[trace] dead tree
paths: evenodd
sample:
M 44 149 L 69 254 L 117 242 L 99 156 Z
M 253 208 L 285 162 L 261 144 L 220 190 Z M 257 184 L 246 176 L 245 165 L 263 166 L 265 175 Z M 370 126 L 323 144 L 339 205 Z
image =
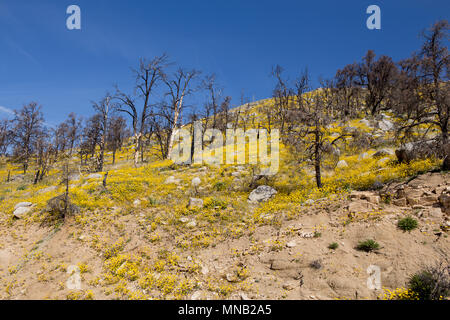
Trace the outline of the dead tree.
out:
M 139 69 L 133 70 L 136 79 L 135 86 L 136 98 L 131 95 L 126 94 L 117 89 L 115 97 L 119 102 L 120 104 L 118 111 L 123 112 L 129 115 L 132 121 L 132 128 L 135 141 L 135 146 L 134 163 L 136 167 L 140 159 L 143 160 L 142 152 L 143 146 L 143 136 L 148 122 L 147 119 L 151 113 L 150 97 L 155 87 L 162 78 L 164 74 L 163 70 L 167 66 L 168 56 L 164 54 L 149 61 L 144 59 L 140 60 Z M 142 106 L 140 113 L 137 104 L 137 99 L 139 99 Z

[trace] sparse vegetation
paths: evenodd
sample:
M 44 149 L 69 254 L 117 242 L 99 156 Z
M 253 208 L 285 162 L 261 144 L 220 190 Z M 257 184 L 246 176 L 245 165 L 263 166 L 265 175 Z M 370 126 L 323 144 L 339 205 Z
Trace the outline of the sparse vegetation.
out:
M 415 219 L 411 217 L 407 217 L 398 221 L 398 228 L 404 231 L 411 231 L 417 228 L 418 226 L 418 221 Z
M 369 239 L 359 242 L 356 248 L 361 251 L 370 252 L 378 250 L 380 247 L 380 246 L 375 240 L 371 239 Z

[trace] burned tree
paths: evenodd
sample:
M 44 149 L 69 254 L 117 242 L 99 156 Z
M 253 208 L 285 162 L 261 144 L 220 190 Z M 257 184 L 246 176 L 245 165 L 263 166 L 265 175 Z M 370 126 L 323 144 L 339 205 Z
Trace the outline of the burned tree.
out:
M 140 157 L 143 161 L 143 136 L 146 130 L 146 126 L 148 123 L 148 118 L 151 114 L 150 97 L 155 87 L 162 79 L 164 74 L 163 69 L 167 66 L 168 56 L 164 54 L 149 61 L 145 59 L 140 60 L 139 68 L 132 71 L 134 72 L 136 80 L 135 85 L 136 98 L 141 100 L 142 107 L 140 111 L 135 98 L 131 95 L 125 94 L 118 89 L 115 98 L 119 101 L 120 105 L 118 111 L 128 114 L 131 117 L 133 134 L 135 141 L 135 145 L 134 164 L 137 165 Z
M 121 149 L 124 141 L 127 136 L 127 126 L 126 121 L 123 117 L 119 116 L 113 116 L 110 120 L 107 137 L 107 145 L 106 143 L 107 150 L 111 151 L 113 156 L 112 164 L 115 164 L 116 156 L 116 152 Z
M 100 151 L 98 159 L 98 163 L 96 171 L 103 171 L 105 149 L 106 147 L 106 140 L 108 132 L 109 118 L 111 115 L 117 108 L 115 104 L 111 102 L 111 96 L 107 93 L 106 96 L 98 102 L 94 102 L 93 105 L 94 110 L 98 113 L 100 120 L 100 139 L 99 143 Z
M 37 103 L 31 102 L 30 104 L 26 105 L 19 111 L 15 110 L 15 116 L 12 121 L 13 125 L 12 132 L 13 132 L 14 154 L 17 159 L 22 163 L 24 174 L 27 172 L 30 159 L 35 150 L 36 141 L 41 134 L 44 120 L 41 108 Z
M 170 100 L 170 102 L 164 106 L 169 108 L 168 112 L 163 112 L 162 115 L 168 117 L 167 121 L 169 122 L 169 141 L 167 146 L 164 151 L 163 158 L 167 157 L 170 158 L 173 146 L 175 133 L 181 122 L 182 114 L 184 106 L 183 103 L 186 97 L 193 93 L 193 90 L 191 86 L 193 80 L 198 76 L 200 72 L 195 70 L 186 71 L 180 67 L 173 75 L 171 78 L 164 74 L 163 80 L 166 85 L 168 91 L 166 94 Z
M 450 112 L 450 102 L 449 67 L 450 61 L 447 48 L 444 44 L 444 40 L 448 38 L 449 25 L 447 21 L 441 21 L 434 24 L 428 31 L 423 33 L 424 42 L 419 53 L 399 63 L 400 69 L 392 99 L 392 105 L 397 114 L 403 121 L 397 132 L 400 138 L 404 140 L 415 140 L 420 145 L 433 150 L 423 150 L 426 154 L 433 153 L 437 156 L 449 159 L 450 148 L 448 138 L 448 132 Z M 433 130 L 438 132 L 437 136 L 429 136 Z M 410 155 L 402 158 L 410 159 L 414 155 Z M 414 148 L 415 153 L 420 152 L 419 148 Z
M 376 114 L 382 109 L 386 109 L 384 103 L 392 87 L 394 78 L 397 71 L 395 64 L 389 56 L 381 56 L 377 61 L 375 58 L 375 53 L 371 50 L 369 50 L 363 59 L 362 63 L 358 64 L 357 69 L 357 78 L 354 82 L 359 86 L 366 89 L 365 98 L 366 107 L 372 115 Z

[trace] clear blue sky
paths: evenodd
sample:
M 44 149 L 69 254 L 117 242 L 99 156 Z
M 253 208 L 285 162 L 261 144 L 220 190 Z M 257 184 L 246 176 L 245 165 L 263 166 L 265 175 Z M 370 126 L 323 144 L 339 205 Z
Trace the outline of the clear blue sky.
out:
M 450 0 L 375 1 L 355 0 L 340 1 L 260 0 L 185 0 L 181 1 L 95 0 L 0 0 L 0 118 L 8 116 L 8 109 L 15 109 L 30 101 L 41 103 L 48 123 L 56 124 L 73 111 L 86 117 L 92 113 L 90 101 L 98 99 L 115 84 L 126 90 L 130 90 L 133 80 L 129 68 L 137 65 L 139 57 L 151 57 L 166 52 L 183 67 L 200 69 L 205 73 L 216 72 L 225 94 L 233 97 L 233 105 L 239 104 L 241 90 L 252 100 L 270 97 L 274 83 L 269 76 L 272 65 L 281 64 L 292 78 L 307 65 L 314 78 L 332 76 L 338 68 L 361 59 L 368 49 L 373 49 L 378 54 L 388 54 L 396 60 L 406 57 L 420 46 L 419 32 L 439 19 L 449 19 Z M 80 5 L 82 13 L 82 31 L 70 31 L 66 29 L 66 8 L 72 4 Z M 382 30 L 371 30 L 366 29 L 366 8 L 372 4 L 381 6 Z M 191 103 L 202 101 L 201 96 Z

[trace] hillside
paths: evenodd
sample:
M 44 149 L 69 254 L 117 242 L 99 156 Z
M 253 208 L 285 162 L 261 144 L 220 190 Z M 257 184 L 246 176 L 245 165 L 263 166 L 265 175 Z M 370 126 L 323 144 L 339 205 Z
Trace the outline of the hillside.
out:
M 56 163 L 41 183 L 33 184 L 33 169 L 24 176 L 20 165 L 1 158 L 0 172 L 0 299 L 374 299 L 391 297 L 388 290 L 402 292 L 410 276 L 426 266 L 448 259 L 450 248 L 448 234 L 450 223 L 450 173 L 439 171 L 441 161 L 433 158 L 418 159 L 407 163 L 398 163 L 394 154 L 399 145 L 394 134 L 396 120 L 393 115 L 386 112 L 377 117 L 362 117 L 348 121 L 335 121 L 328 128 L 327 134 L 337 136 L 343 132 L 357 132 L 366 142 L 344 139 L 325 156 L 323 167 L 323 189 L 315 187 L 314 168 L 310 161 L 299 161 L 297 154 L 280 144 L 280 169 L 276 175 L 254 181 L 257 169 L 250 165 L 203 165 L 181 166 L 149 156 L 147 163 L 135 168 L 132 161 L 133 145 L 131 141 L 116 156 L 116 164 L 112 165 L 112 154 L 106 154 L 104 173 L 89 173 L 76 156 L 70 158 L 69 196 L 74 208 L 73 213 L 58 221 L 56 208 L 47 202 L 65 191 L 62 176 L 63 161 Z M 369 277 L 367 270 L 373 264 L 381 269 L 381 289 L 372 290 L 366 285 Z M 398 221 L 406 217 L 414 217 L 419 227 L 410 231 L 399 230 Z M 381 248 L 368 252 L 357 249 L 359 242 L 374 239 Z M 263 108 L 274 101 L 268 99 L 254 104 L 249 115 L 261 117 Z M 102 182 L 107 171 L 106 187 Z M 79 271 L 81 287 L 77 287 Z

